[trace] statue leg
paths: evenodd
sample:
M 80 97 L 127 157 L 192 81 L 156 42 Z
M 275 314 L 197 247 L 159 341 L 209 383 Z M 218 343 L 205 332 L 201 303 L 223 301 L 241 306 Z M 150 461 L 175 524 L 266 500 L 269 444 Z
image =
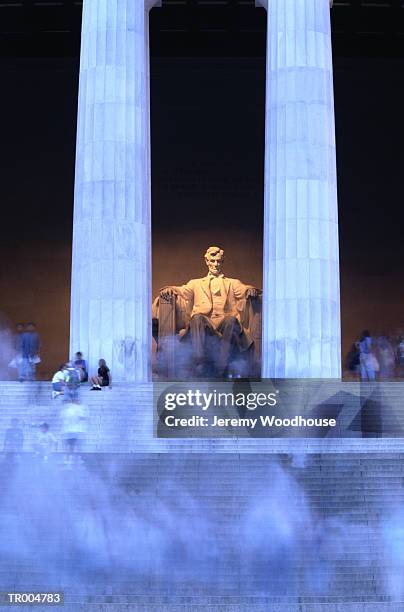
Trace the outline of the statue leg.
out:
M 228 366 L 231 352 L 235 344 L 235 337 L 241 333 L 241 327 L 237 318 L 233 316 L 228 316 L 223 320 L 218 329 L 222 335 L 220 346 L 219 356 L 217 360 L 217 367 L 219 375 L 222 375 Z
M 205 315 L 197 314 L 191 318 L 190 323 L 191 339 L 193 351 L 193 356 L 196 364 L 203 364 L 206 360 L 207 356 L 206 351 L 206 344 L 207 336 L 211 336 L 215 334 L 215 330 L 209 320 Z

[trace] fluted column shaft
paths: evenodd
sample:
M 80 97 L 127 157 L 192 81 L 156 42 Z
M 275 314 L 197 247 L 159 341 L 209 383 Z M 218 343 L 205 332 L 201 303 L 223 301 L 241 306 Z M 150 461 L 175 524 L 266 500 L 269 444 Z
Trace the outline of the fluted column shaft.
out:
M 263 377 L 339 377 L 341 372 L 340 341 L 340 304 L 336 160 L 331 37 L 329 0 L 262 0 L 256 4 L 266 5 L 268 18 L 267 61 L 264 241 L 263 354 Z
M 151 291 L 150 139 L 149 88 L 149 55 L 148 10 L 158 2 L 151 0 L 84 0 L 83 11 L 79 93 L 73 238 L 70 353 L 81 350 L 89 361 L 91 370 L 96 369 L 99 357 L 106 359 L 115 380 L 145 381 L 149 378 L 151 335 L 150 315 Z

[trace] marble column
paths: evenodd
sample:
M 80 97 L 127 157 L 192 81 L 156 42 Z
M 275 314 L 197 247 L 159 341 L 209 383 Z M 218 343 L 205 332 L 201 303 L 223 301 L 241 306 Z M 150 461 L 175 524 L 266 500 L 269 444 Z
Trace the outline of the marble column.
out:
M 148 381 L 150 373 L 151 331 L 150 313 L 151 309 L 150 121 L 149 102 L 149 9 L 158 4 L 157 0 L 84 0 L 80 68 L 73 237 L 70 355 L 80 350 L 89 361 L 91 372 L 96 369 L 99 358 L 105 358 L 116 381 Z
M 257 0 L 256 4 L 267 8 L 268 29 L 267 42 L 264 235 L 263 358 L 263 377 L 325 378 L 341 376 L 339 262 L 336 163 L 330 11 L 330 0 Z

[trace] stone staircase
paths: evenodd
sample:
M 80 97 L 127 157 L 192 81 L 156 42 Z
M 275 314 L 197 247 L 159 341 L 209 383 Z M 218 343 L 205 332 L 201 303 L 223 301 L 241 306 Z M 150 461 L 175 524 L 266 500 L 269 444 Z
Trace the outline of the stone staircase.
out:
M 341 438 L 334 432 L 324 438 L 290 438 L 285 436 L 271 439 L 243 437 L 236 438 L 232 437 L 211 439 L 203 438 L 183 439 L 179 438 L 157 439 L 153 411 L 153 392 L 164 389 L 166 385 L 145 384 L 141 385 L 117 383 L 112 390 L 104 389 L 100 392 L 91 392 L 87 386 L 81 389 L 81 401 L 88 407 L 88 429 L 84 451 L 101 453 L 116 452 L 130 453 L 145 452 L 183 452 L 276 453 L 289 452 L 293 453 L 362 452 L 404 452 L 404 382 L 398 382 L 378 386 L 368 391 L 356 383 L 335 383 L 335 394 L 330 401 L 343 406 L 339 419 L 339 430 Z M 32 426 L 47 420 L 56 436 L 60 438 L 60 414 L 62 403 L 61 398 L 51 400 L 51 385 L 47 382 L 24 383 L 10 382 L 0 382 L 0 442 L 13 416 L 20 419 L 24 430 L 25 450 L 31 450 L 37 429 Z M 298 402 L 301 391 L 297 384 L 294 392 Z
M 45 465 L 27 452 L 14 463 L 1 463 L 0 590 L 64 590 L 66 602 L 62 610 L 181 612 L 197 610 L 220 611 L 344 612 L 357 610 L 392 611 L 404 610 L 404 488 L 404 454 L 389 453 L 313 454 L 302 456 L 243 453 L 183 453 L 87 454 L 83 463 L 67 470 L 56 455 Z
M 400 428 L 404 383 L 393 383 L 370 392 L 365 405 L 358 384 L 343 382 L 342 393 L 349 398 L 345 415 L 347 425 L 345 438 L 199 439 L 156 439 L 153 418 L 152 385 L 117 385 L 101 392 L 80 391 L 89 416 L 83 462 L 66 469 L 60 431 L 61 400 L 51 400 L 50 383 L 0 383 L 0 442 L 13 416 L 20 419 L 24 433 L 24 452 L 17 457 L 0 457 L 0 591 L 64 590 L 66 596 L 63 611 L 124 612 L 200 612 L 404 612 L 404 444 Z M 38 423 L 46 419 L 59 441 L 58 451 L 45 464 L 32 453 Z M 381 422 L 385 432 L 376 437 Z

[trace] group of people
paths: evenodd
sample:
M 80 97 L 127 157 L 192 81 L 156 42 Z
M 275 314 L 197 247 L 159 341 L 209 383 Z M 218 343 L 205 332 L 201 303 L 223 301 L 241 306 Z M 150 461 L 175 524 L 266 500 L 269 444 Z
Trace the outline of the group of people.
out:
M 404 335 L 399 333 L 394 339 L 386 335 L 372 336 L 369 330 L 364 330 L 359 338 L 353 345 L 347 357 L 346 367 L 355 379 L 364 381 L 387 380 L 404 377 Z
M 14 357 L 8 366 L 17 369 L 18 375 L 18 380 L 21 382 L 35 380 L 35 373 L 37 364 L 41 362 L 40 355 L 40 338 L 33 321 L 26 323 L 19 323 L 16 327 L 16 333 L 14 339 L 14 346 L 15 352 Z
M 104 358 L 99 360 L 97 373 L 90 377 L 87 363 L 81 351 L 75 354 L 74 360 L 61 364 L 52 379 L 52 398 L 63 395 L 63 403 L 59 416 L 61 420 L 61 435 L 65 456 L 64 463 L 71 466 L 74 460 L 81 460 L 80 454 L 81 446 L 85 433 L 87 416 L 85 407 L 81 403 L 79 397 L 79 388 L 84 383 L 91 382 L 91 390 L 98 391 L 105 387 L 112 388 L 112 379 L 111 372 Z M 17 368 L 18 380 L 22 382 L 35 380 L 37 364 L 41 362 L 40 354 L 41 348 L 40 338 L 34 323 L 30 322 L 25 324 L 21 323 L 17 324 L 14 339 L 14 356 L 8 367 Z M 33 449 L 37 457 L 46 463 L 51 455 L 58 450 L 58 440 L 51 430 L 48 422 L 42 422 L 36 425 L 37 431 L 33 445 Z M 5 432 L 3 451 L 8 459 L 19 457 L 24 445 L 24 436 L 20 421 L 16 418 L 12 418 L 11 426 Z
M 64 402 L 60 415 L 61 419 L 61 434 L 65 453 L 64 462 L 67 466 L 71 466 L 75 460 L 81 461 L 80 451 L 86 431 L 87 413 L 84 405 L 77 398 Z M 39 430 L 34 445 L 34 452 L 46 463 L 50 454 L 57 451 L 58 443 L 57 439 L 51 431 L 48 423 L 44 422 L 39 425 Z
M 75 397 L 77 390 L 82 383 L 91 382 L 91 390 L 98 391 L 105 387 L 111 388 L 112 384 L 111 372 L 104 359 L 99 359 L 97 374 L 89 377 L 88 367 L 81 351 L 75 354 L 74 360 L 61 364 L 52 379 L 52 398 L 66 394 L 70 397 Z M 40 337 L 33 322 L 17 324 L 14 336 L 14 355 L 8 367 L 17 369 L 17 374 L 19 382 L 34 381 L 36 377 L 36 367 L 41 361 L 40 353 L 41 349 Z
M 86 408 L 77 399 L 64 402 L 60 415 L 61 421 L 61 430 L 62 448 L 64 451 L 64 458 L 63 463 L 68 467 L 72 466 L 74 462 L 81 462 L 81 447 L 86 432 L 87 420 Z M 32 447 L 36 457 L 43 463 L 47 463 L 52 454 L 58 451 L 58 439 L 51 430 L 49 424 L 45 421 L 38 424 L 31 425 L 37 428 L 37 432 L 34 438 Z M 24 445 L 24 433 L 19 419 L 13 418 L 11 422 L 11 426 L 6 430 L 4 439 L 3 450 L 5 457 L 7 461 L 18 461 L 21 457 Z
M 88 366 L 81 352 L 77 352 L 75 356 L 75 360 L 60 365 L 59 369 L 54 375 L 52 379 L 52 398 L 56 398 L 60 395 L 64 395 L 74 399 L 77 395 L 78 390 L 81 384 L 89 381 Z M 92 385 L 91 390 L 96 391 L 100 390 L 104 387 L 112 387 L 112 378 L 111 373 L 104 359 L 100 359 L 97 374 L 89 378 Z

